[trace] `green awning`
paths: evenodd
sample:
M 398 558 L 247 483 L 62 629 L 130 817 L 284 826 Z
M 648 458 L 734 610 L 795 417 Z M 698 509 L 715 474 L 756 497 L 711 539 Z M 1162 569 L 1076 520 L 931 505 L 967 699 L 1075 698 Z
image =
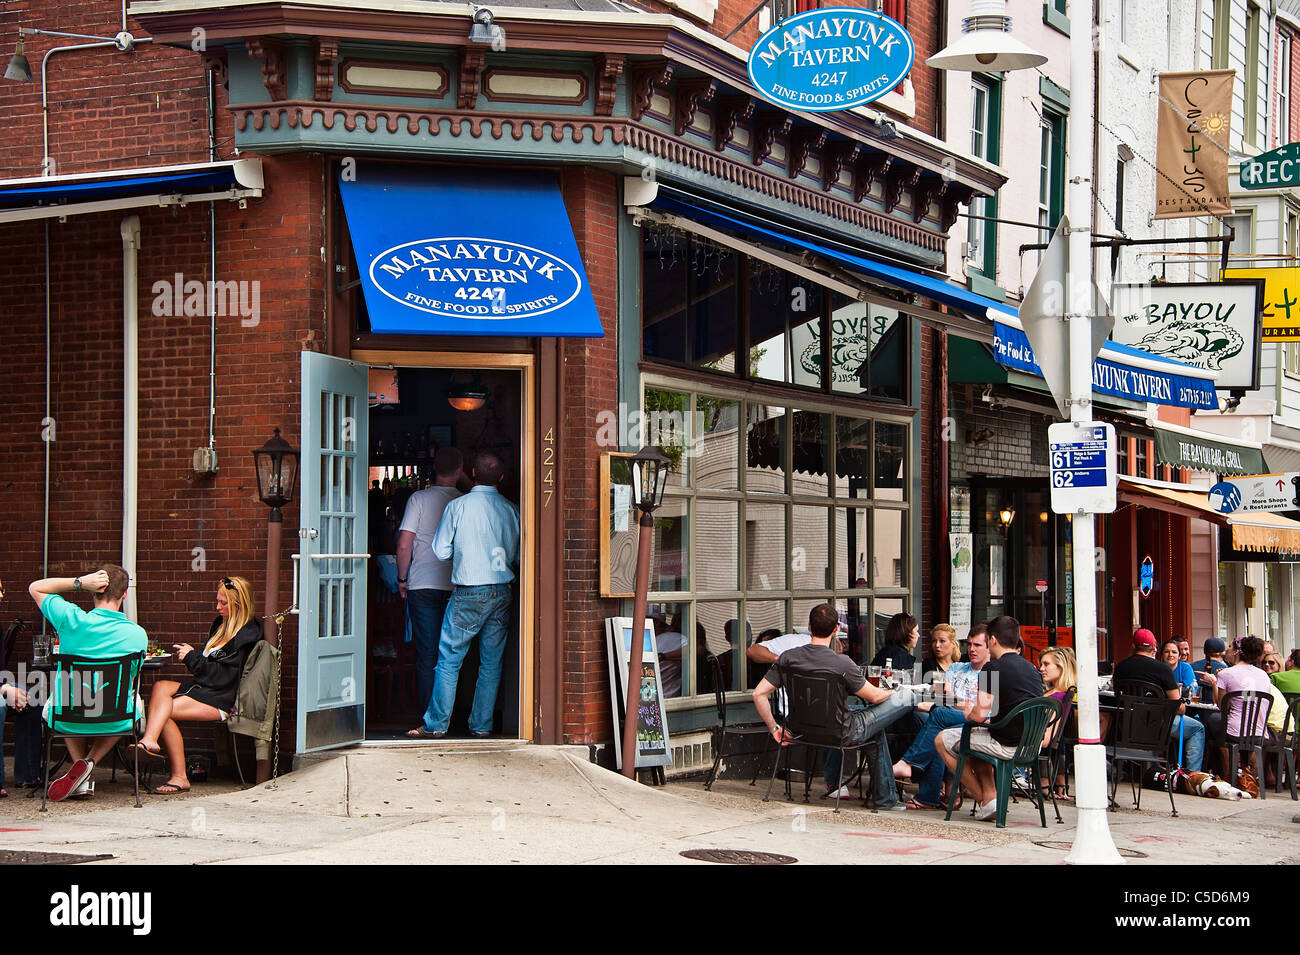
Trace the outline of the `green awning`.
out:
M 1155 427 L 1155 450 L 1157 463 L 1221 474 L 1235 475 L 1268 473 L 1261 449 L 1220 441 L 1201 435 L 1189 435 Z

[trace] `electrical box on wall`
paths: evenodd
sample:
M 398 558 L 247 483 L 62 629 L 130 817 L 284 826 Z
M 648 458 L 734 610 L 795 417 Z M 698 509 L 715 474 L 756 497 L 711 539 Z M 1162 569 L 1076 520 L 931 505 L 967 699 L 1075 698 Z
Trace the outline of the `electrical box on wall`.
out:
M 1247 585 L 1244 588 L 1244 605 L 1246 609 L 1253 609 L 1255 606 L 1255 588 L 1251 586 Z
M 218 470 L 218 461 L 216 449 L 212 447 L 197 448 L 193 453 L 193 471 L 200 476 L 214 476 Z

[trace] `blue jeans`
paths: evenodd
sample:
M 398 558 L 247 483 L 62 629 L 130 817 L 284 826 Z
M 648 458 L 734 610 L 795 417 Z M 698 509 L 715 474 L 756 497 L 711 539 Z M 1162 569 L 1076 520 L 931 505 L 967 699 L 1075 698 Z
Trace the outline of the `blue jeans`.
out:
M 917 800 L 930 806 L 939 805 L 943 779 L 946 768 L 935 748 L 934 740 L 943 729 L 963 725 L 965 718 L 961 711 L 952 707 L 936 706 L 931 711 L 924 725 L 903 757 L 904 761 L 920 772 Z
M 438 647 L 445 611 L 452 591 L 428 588 L 407 591 L 407 608 L 410 616 L 412 636 L 417 656 L 417 700 L 427 708 L 431 700 L 438 653 Z
M 440 637 L 433 693 L 423 719 L 426 731 L 446 733 L 455 701 L 459 672 L 470 643 L 475 637 L 479 638 L 479 672 L 469 720 L 470 732 L 486 734 L 491 731 L 497 693 L 500 682 L 504 649 L 508 633 L 511 592 L 509 583 L 478 586 L 457 586 L 445 612 Z
M 898 802 L 897 793 L 887 739 L 883 731 L 898 720 L 915 711 L 915 696 L 910 690 L 896 690 L 888 699 L 880 703 L 854 707 L 849 711 L 846 738 L 847 745 L 858 745 L 878 736 L 878 750 L 874 763 L 870 765 L 876 807 L 889 808 Z M 828 750 L 824 766 L 824 777 L 829 787 L 836 785 L 840 775 L 841 762 L 839 750 Z
M 1206 737 L 1206 727 L 1195 718 L 1183 715 L 1175 718 L 1171 736 L 1173 740 L 1173 753 L 1177 753 L 1177 741 L 1181 724 L 1183 736 L 1183 766 L 1189 772 L 1198 772 L 1202 768 Z

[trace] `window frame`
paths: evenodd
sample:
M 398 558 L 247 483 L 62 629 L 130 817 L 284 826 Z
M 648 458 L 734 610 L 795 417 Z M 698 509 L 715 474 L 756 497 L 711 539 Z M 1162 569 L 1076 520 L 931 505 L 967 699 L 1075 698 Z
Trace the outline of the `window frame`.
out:
M 971 85 L 972 135 L 971 150 L 973 155 L 993 164 L 1000 162 L 1002 80 L 997 75 L 972 74 Z M 998 195 L 974 197 L 968 211 L 988 218 L 981 220 L 972 219 L 968 228 L 968 245 L 970 233 L 977 228 L 981 232 L 977 258 L 972 249 L 968 259 L 970 271 L 975 272 L 988 281 L 997 283 L 997 224 Z M 984 93 L 983 130 L 977 130 L 975 121 L 977 117 L 974 99 L 977 89 Z M 977 149 L 974 138 L 977 134 L 983 136 L 983 149 Z

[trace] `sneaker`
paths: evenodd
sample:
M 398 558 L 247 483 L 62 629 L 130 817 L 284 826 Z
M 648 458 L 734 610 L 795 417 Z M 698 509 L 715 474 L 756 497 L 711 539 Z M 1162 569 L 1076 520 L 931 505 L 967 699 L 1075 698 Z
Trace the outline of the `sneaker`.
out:
M 843 786 L 833 793 L 828 792 L 825 798 L 832 799 L 852 799 L 852 794 L 847 786 Z
M 81 799 L 93 797 L 95 789 L 95 781 L 88 777 L 69 794 L 68 798 L 76 798 Z
M 878 807 L 880 811 L 891 812 L 903 812 L 907 811 L 907 807 L 906 803 L 899 801 L 888 806 Z
M 87 780 L 93 770 L 93 762 L 82 759 L 74 762 L 68 773 L 50 785 L 48 796 L 51 801 L 58 802 L 62 801 L 66 798 L 80 785 Z
M 977 821 L 987 821 L 995 818 L 997 811 L 997 805 L 995 800 L 984 804 L 976 804 L 975 808 L 974 817 Z

